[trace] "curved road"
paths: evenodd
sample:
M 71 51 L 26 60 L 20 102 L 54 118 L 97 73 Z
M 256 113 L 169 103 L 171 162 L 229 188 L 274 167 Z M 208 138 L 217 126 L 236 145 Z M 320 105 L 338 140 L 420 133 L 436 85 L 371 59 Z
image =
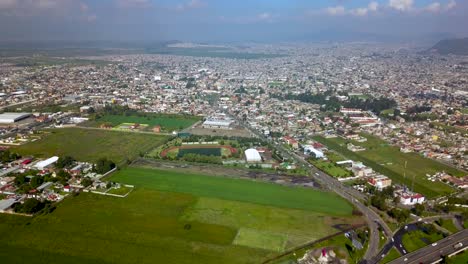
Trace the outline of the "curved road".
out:
M 456 217 L 453 215 L 440 215 L 438 216 L 433 216 L 424 218 L 420 218 L 420 220 L 414 221 L 397 230 L 393 235 L 391 241 L 385 244 L 379 253 L 379 254 L 374 257 L 367 262 L 372 263 L 378 263 L 387 255 L 390 250 L 394 247 L 398 250 L 401 255 L 403 256 L 409 253 L 404 246 L 402 242 L 402 236 L 408 232 L 413 231 L 420 228 L 416 225 L 419 223 L 423 223 L 432 222 L 441 218 L 448 219 Z
M 333 191 L 350 202 L 361 211 L 367 222 L 370 230 L 369 243 L 364 259 L 361 263 L 373 263 L 366 260 L 370 260 L 378 254 L 380 237 L 379 239 L 379 226 L 383 229 L 386 236 L 388 237 L 392 235 L 392 231 L 376 212 L 364 205 L 359 199 L 365 200 L 366 196 L 354 189 L 344 186 L 336 179 L 324 173 L 315 167 L 313 166 L 302 157 L 286 149 L 282 146 L 273 141 L 247 124 L 239 120 L 237 120 L 240 124 L 246 128 L 254 135 L 270 143 L 285 157 L 289 158 L 310 169 L 310 175 L 316 179 L 322 186 Z

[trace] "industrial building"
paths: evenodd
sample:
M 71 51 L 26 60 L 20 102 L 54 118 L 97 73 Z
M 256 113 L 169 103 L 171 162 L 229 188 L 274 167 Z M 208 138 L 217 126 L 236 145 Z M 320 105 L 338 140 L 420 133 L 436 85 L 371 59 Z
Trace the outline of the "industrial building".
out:
M 12 124 L 21 121 L 33 115 L 30 113 L 15 113 L 5 112 L 7 113 L 0 114 L 0 123 L 5 124 Z
M 260 153 L 255 149 L 247 149 L 246 151 L 245 149 L 245 154 L 246 162 L 251 163 L 257 163 L 262 162 L 262 159 Z
M 202 125 L 203 128 L 216 129 L 232 129 L 231 125 L 235 122 L 232 119 L 228 118 L 221 119 L 215 118 L 209 118 L 211 119 L 207 119 Z
M 34 165 L 35 168 L 39 170 L 43 170 L 49 167 L 54 164 L 58 161 L 59 157 L 55 156 L 50 158 L 39 162 Z

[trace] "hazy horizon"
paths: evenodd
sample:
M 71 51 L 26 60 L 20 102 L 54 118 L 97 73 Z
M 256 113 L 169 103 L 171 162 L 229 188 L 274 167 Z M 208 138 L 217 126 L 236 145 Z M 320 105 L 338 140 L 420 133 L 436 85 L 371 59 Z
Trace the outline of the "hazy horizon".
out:
M 330 0 L 309 1 L 303 0 L 290 1 L 282 0 L 240 1 L 186 0 L 171 1 L 167 0 L 104 0 L 100 1 L 80 0 L 0 0 L 0 33 L 3 41 L 77 41 L 158 42 L 172 40 L 199 42 L 282 42 L 309 41 L 404 41 L 431 42 L 445 38 L 468 36 L 468 17 L 464 14 L 468 13 L 468 3 L 457 0 Z

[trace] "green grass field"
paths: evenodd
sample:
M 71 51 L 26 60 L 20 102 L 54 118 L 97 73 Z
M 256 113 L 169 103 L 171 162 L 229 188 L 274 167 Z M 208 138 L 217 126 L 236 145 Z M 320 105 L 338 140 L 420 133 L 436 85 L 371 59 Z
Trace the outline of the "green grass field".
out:
M 387 263 L 392 261 L 402 256 L 400 254 L 393 246 L 392 248 L 382 260 L 381 262 L 383 263 Z
M 466 264 L 468 257 L 468 250 L 465 250 L 465 251 L 461 253 L 450 258 L 449 257 L 448 263 L 451 264 Z
M 362 161 L 366 165 L 371 167 L 376 171 L 381 173 L 391 178 L 395 183 L 405 183 L 408 187 L 412 185 L 413 175 L 415 178 L 414 190 L 430 198 L 441 195 L 452 193 L 456 190 L 441 182 L 433 182 L 426 179 L 426 174 L 434 174 L 435 172 L 444 171 L 456 176 L 464 176 L 465 172 L 453 168 L 438 162 L 421 156 L 415 153 L 401 153 L 398 148 L 391 146 L 384 141 L 376 137 L 366 134 L 367 142 L 360 142 L 352 141 L 353 144 L 365 147 L 367 151 L 355 152 L 349 151 L 346 147 L 346 140 L 341 138 L 331 138 L 329 139 L 319 136 L 313 138 L 324 144 L 329 148 L 338 152 L 350 159 L 357 161 Z M 404 167 L 407 161 L 407 168 Z M 404 176 L 406 170 L 406 179 Z
M 42 135 L 42 139 L 15 148 L 14 151 L 24 155 L 32 155 L 45 158 L 55 155 L 60 156 L 69 155 L 77 160 L 93 162 L 105 156 L 118 164 L 122 164 L 128 159 L 135 159 L 140 153 L 144 153 L 154 148 L 166 139 L 166 137 L 157 135 L 132 133 L 102 130 L 96 130 L 76 128 L 63 128 L 61 129 L 46 130 L 46 134 Z
M 453 222 L 452 219 L 441 219 L 441 227 L 445 229 L 451 233 L 455 233 L 459 231 Z
M 282 252 L 285 248 L 287 240 L 287 236 L 280 234 L 276 234 L 250 229 L 240 228 L 237 235 L 233 242 L 234 245 L 238 245 L 275 251 L 278 252 Z
M 151 188 L 163 191 L 169 191 L 187 193 L 198 196 L 215 198 L 235 201 L 256 203 L 263 205 L 286 208 L 306 210 L 336 215 L 349 215 L 352 211 L 352 206 L 333 193 L 316 191 L 300 187 L 293 188 L 270 183 L 250 181 L 250 180 L 207 176 L 194 174 L 188 174 L 170 171 L 133 167 L 129 167 L 118 172 L 112 176 L 111 180 L 118 182 Z
M 220 157 L 221 155 L 221 148 L 193 148 L 185 149 L 181 148 L 183 149 L 179 149 L 178 153 L 178 157 L 180 158 L 188 154 L 194 154 L 210 156 L 216 156 Z
M 119 198 L 85 193 L 67 198 L 50 214 L 37 216 L 33 218 L 0 214 L 0 259 L 6 263 L 187 263 L 258 263 L 277 254 L 289 246 L 295 246 L 299 242 L 312 240 L 336 232 L 332 224 L 348 224 L 363 220 L 350 214 L 351 207 L 346 202 L 331 194 L 310 190 L 277 186 L 271 184 L 198 175 L 182 174 L 172 172 L 129 167 L 122 170 L 109 179 L 116 181 L 124 181 L 137 186 L 126 198 Z M 305 209 L 294 209 L 296 198 L 307 201 L 299 206 Z M 257 195 L 244 195 L 253 190 L 257 191 Z M 263 204 L 282 204 L 284 208 Z M 272 195 L 278 192 L 281 197 L 273 199 Z M 319 204 L 328 204 L 327 209 Z
M 429 235 L 420 230 L 416 230 L 416 231 L 409 232 L 404 235 L 402 241 L 403 244 L 408 251 L 408 252 L 412 252 L 424 247 L 428 245 L 444 238 L 442 234 L 438 232 L 434 232 Z
M 154 115 L 148 114 L 148 117 L 138 116 L 111 115 L 105 115 L 97 119 L 95 122 L 97 126 L 104 123 L 110 123 L 114 126 L 117 126 L 123 123 L 135 123 L 148 124 L 150 128 L 151 128 L 157 125 L 161 126 L 163 130 L 170 132 L 174 130 L 178 130 L 189 127 L 201 119 L 194 116 L 183 116 L 161 115 Z

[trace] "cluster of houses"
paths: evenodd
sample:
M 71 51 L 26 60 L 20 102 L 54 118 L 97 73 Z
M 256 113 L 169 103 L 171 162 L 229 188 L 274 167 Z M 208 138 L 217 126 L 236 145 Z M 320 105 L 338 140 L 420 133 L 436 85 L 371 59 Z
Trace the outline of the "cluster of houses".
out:
M 54 180 L 60 170 L 55 167 L 60 157 L 54 156 L 49 158 L 40 160 L 32 158 L 23 158 L 9 163 L 3 164 L 0 170 L 0 193 L 4 199 L 0 201 L 0 212 L 12 212 L 12 205 L 30 198 L 55 202 L 61 201 L 68 193 L 80 191 L 86 187 L 83 184 L 84 179 L 89 179 L 92 181 L 90 188 L 98 188 L 100 183 L 106 185 L 99 180 L 103 176 L 92 171 L 93 164 L 85 162 L 74 162 L 73 165 L 62 169 L 71 176 L 65 183 Z M 34 177 L 40 177 L 42 184 L 33 188 L 29 188 L 25 191 L 14 181 L 18 175 L 26 175 L 24 184 L 32 183 Z

